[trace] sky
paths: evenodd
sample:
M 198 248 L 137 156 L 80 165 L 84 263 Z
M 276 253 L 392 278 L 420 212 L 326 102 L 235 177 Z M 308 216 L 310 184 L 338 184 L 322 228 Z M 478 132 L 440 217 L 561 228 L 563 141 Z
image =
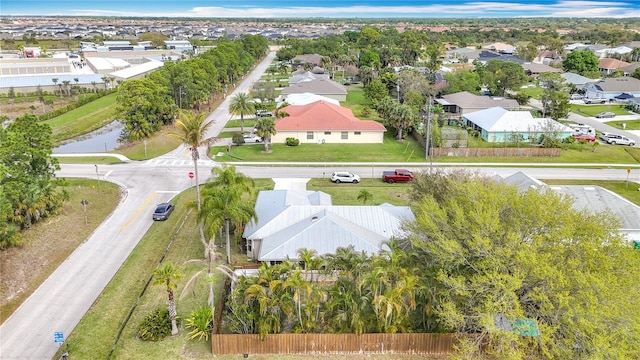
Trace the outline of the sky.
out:
M 154 17 L 263 18 L 390 18 L 484 18 L 539 17 L 600 17 L 617 18 L 640 17 L 640 0 L 599 1 L 589 0 L 482 0 L 478 1 L 460 0 L 331 0 L 309 1 L 277 0 L 228 0 L 224 1 L 208 0 L 80 0 L 0 0 L 0 15 L 54 15 L 77 16 Z

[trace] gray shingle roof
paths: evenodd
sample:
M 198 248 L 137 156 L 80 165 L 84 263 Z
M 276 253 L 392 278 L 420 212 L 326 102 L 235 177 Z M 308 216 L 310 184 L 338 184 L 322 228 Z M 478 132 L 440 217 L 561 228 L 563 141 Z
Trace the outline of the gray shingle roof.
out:
M 322 95 L 324 94 L 333 95 L 346 95 L 347 91 L 345 86 L 328 79 L 314 79 L 316 80 L 302 82 L 292 85 L 283 89 L 281 93 L 282 94 L 286 95 L 290 94 L 305 93 L 309 92 L 310 93 Z

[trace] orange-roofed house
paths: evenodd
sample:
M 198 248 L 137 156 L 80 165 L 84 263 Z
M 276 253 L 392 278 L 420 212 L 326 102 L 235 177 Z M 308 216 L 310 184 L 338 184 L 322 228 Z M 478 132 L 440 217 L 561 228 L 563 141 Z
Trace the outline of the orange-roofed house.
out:
M 329 102 L 320 100 L 304 105 L 290 105 L 280 110 L 290 115 L 285 117 L 277 119 L 275 123 L 276 134 L 271 139 L 272 143 L 285 143 L 287 138 L 291 137 L 297 139 L 302 143 L 343 143 L 347 144 L 362 143 L 383 143 L 383 138 L 386 128 L 380 123 L 370 120 L 361 120 L 354 116 L 351 110 Z

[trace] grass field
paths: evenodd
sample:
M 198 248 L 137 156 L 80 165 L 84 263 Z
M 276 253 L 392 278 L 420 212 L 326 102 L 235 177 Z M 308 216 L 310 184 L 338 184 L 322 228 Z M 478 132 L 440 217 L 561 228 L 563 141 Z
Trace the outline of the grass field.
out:
M 629 115 L 629 112 L 625 110 L 623 106 L 618 104 L 589 105 L 571 104 L 570 107 L 570 111 L 581 115 L 590 117 L 602 112 L 612 112 L 618 115 Z
M 102 127 L 115 120 L 116 96 L 118 94 L 114 93 L 109 95 L 105 96 L 49 120 L 44 121 L 43 123 L 50 125 L 52 129 L 54 142 L 58 142 L 76 137 L 80 135 L 85 134 Z
M 69 179 L 69 184 L 66 188 L 70 196 L 59 215 L 44 221 L 35 225 L 21 234 L 25 244 L 21 247 L 13 248 L 0 252 L 0 262 L 2 266 L 2 275 L 0 279 L 0 320 L 4 321 L 88 236 L 94 231 L 115 208 L 120 200 L 120 188 L 111 183 L 84 179 Z M 85 225 L 84 209 L 80 202 L 84 199 L 88 200 L 87 211 L 87 220 Z
M 76 157 L 60 155 L 56 157 L 61 164 L 114 164 L 121 163 L 121 160 L 116 157 L 110 156 L 98 156 Z
M 622 124 L 626 124 L 624 130 L 640 130 L 640 119 L 636 120 L 631 120 L 627 121 L 623 120 L 611 121 L 604 123 L 610 126 L 612 126 L 622 130 L 623 129 Z
M 226 147 L 222 146 L 212 147 L 211 154 L 223 153 L 223 156 L 215 157 L 216 161 L 226 162 L 233 161 L 245 161 L 284 162 L 288 161 L 297 162 L 376 162 L 415 162 L 424 161 L 424 151 L 416 141 L 408 137 L 405 141 L 399 142 L 393 139 L 390 135 L 386 133 L 383 144 L 302 144 L 298 146 L 290 147 L 283 144 L 271 144 L 272 152 L 268 153 L 263 152 L 264 144 L 252 145 L 233 146 L 231 150 L 231 156 L 226 156 Z

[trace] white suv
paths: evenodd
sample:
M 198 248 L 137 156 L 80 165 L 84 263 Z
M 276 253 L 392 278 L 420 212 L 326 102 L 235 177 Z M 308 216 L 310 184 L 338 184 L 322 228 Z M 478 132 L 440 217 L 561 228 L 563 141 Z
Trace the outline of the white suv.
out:
M 357 183 L 360 181 L 360 177 L 358 175 L 347 172 L 333 172 L 331 176 L 331 181 L 335 183 L 343 183 L 341 182 L 350 183 Z
M 606 141 L 607 141 L 608 144 L 617 145 L 615 144 L 621 145 L 635 146 L 635 142 L 631 139 L 628 138 L 624 136 L 616 136 L 614 137 L 608 137 Z

